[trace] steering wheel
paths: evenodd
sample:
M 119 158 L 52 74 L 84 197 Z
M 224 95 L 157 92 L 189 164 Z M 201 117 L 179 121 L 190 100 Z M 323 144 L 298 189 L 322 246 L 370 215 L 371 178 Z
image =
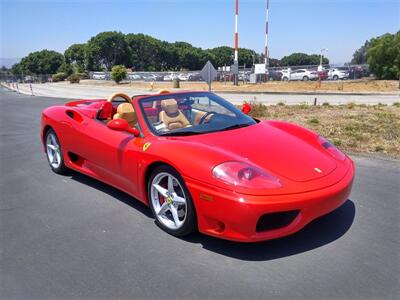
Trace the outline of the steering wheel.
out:
M 111 102 L 110 103 L 114 101 L 117 97 L 120 97 L 127 101 L 128 103 L 132 103 L 132 99 L 126 94 L 121 92 L 117 92 L 113 94 L 107 99 L 107 102 Z
M 208 116 L 212 115 L 217 114 L 217 112 L 211 111 L 208 112 L 202 116 L 198 124 L 198 125 L 202 125 L 205 121 Z

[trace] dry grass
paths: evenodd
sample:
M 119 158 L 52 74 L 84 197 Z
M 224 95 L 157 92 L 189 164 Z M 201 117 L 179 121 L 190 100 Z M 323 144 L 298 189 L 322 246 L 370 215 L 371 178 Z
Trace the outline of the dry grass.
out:
M 394 80 L 380 80 L 362 79 L 364 80 L 350 81 L 323 81 L 320 87 L 318 87 L 318 83 L 314 81 L 306 82 L 270 82 L 261 84 L 245 85 L 241 82 L 239 86 L 233 86 L 232 83 L 214 82 L 212 86 L 213 91 L 218 92 L 224 91 L 225 92 L 323 92 L 370 92 L 390 92 L 394 93 L 399 91 L 399 82 Z M 183 90 L 208 90 L 208 85 L 200 82 L 180 82 L 181 88 Z M 111 81 L 82 80 L 81 83 L 84 84 L 100 86 L 115 86 L 116 84 Z M 124 83 L 123 86 L 145 89 L 151 89 L 151 82 L 133 82 L 131 83 Z M 164 89 L 172 89 L 173 85 L 172 82 L 155 82 L 153 86 L 153 90 Z
M 288 121 L 300 124 L 317 132 L 331 140 L 336 145 L 345 151 L 367 153 L 384 153 L 392 157 L 400 158 L 400 109 L 399 105 L 386 106 L 382 105 L 376 105 L 372 106 L 351 104 L 334 106 L 327 105 L 317 106 L 310 106 L 305 104 L 288 106 L 282 105 L 265 106 L 259 103 L 253 103 L 252 108 L 252 115 L 264 119 L 274 119 Z

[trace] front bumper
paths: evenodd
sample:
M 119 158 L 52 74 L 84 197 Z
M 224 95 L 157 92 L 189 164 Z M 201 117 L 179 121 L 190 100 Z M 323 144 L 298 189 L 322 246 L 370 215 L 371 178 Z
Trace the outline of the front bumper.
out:
M 298 231 L 313 220 L 334 210 L 343 204 L 348 198 L 351 191 L 354 175 L 354 166 L 352 165 L 342 179 L 337 183 L 329 187 L 310 192 L 294 194 L 267 196 L 252 196 L 239 194 L 213 186 L 207 185 L 194 179 L 185 177 L 185 182 L 191 193 L 196 209 L 199 231 L 203 233 L 225 239 L 243 242 L 255 242 L 283 237 L 294 233 Z M 256 230 L 258 222 L 262 216 L 269 213 L 282 212 L 287 212 L 290 211 L 298 211 L 295 217 L 288 225 L 270 230 Z

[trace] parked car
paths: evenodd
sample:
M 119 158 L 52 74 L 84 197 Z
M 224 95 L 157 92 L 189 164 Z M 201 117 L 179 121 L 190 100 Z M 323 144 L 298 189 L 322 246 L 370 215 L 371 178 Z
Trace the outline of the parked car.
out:
M 190 73 L 189 76 L 188 80 L 191 81 L 203 81 L 203 79 L 200 74 L 201 73 L 196 72 L 194 73 Z
M 159 74 L 146 74 L 142 75 L 142 76 L 145 81 L 162 81 L 164 80 L 164 76 Z
M 328 78 L 328 70 L 323 70 L 321 71 L 317 71 L 319 81 L 320 80 L 327 80 Z
M 346 69 L 340 68 L 331 68 L 333 69 L 329 69 L 328 74 L 328 79 L 333 80 L 337 80 L 341 79 L 341 80 L 350 78 L 349 77 L 349 72 L 347 68 Z
M 287 71 L 283 71 L 282 81 L 287 81 L 291 80 L 292 81 L 299 80 L 306 81 L 310 80 L 314 80 L 318 79 L 318 74 L 316 71 L 312 71 L 305 69 L 299 69 L 290 72 L 286 70 Z
M 246 72 L 243 71 L 239 72 L 238 76 L 238 80 L 243 81 L 248 81 L 250 80 L 250 76 L 251 72 Z
M 188 81 L 189 79 L 189 74 L 187 73 L 181 73 L 177 76 L 179 80 L 184 81 Z
M 94 72 L 92 76 L 93 79 L 100 80 L 105 80 L 106 78 L 106 74 L 103 72 Z
M 171 73 L 166 75 L 163 77 L 164 82 L 165 81 L 171 81 L 179 77 L 174 73 Z
M 139 74 L 132 73 L 128 73 L 127 75 L 127 79 L 130 80 L 141 80 L 142 78 L 143 77 Z
M 95 100 L 80 100 L 46 108 L 42 113 L 41 124 L 41 140 L 50 168 L 56 173 L 62 174 L 71 169 L 106 183 L 125 192 L 149 207 L 159 228 L 174 236 L 181 237 L 197 231 L 219 238 L 244 242 L 254 242 L 279 238 L 295 233 L 317 218 L 331 212 L 345 203 L 350 196 L 355 170 L 353 161 L 326 139 L 317 133 L 293 123 L 269 120 L 255 120 L 221 97 L 207 91 L 170 93 L 164 91 L 159 94 L 132 96 L 117 92 L 107 99 Z M 135 234 L 147 235 L 148 231 L 132 224 Z M 341 226 L 339 217 L 330 226 Z M 73 199 L 82 202 L 89 199 Z
M 283 73 L 281 72 L 283 71 L 270 70 L 267 72 L 268 80 L 271 81 L 278 81 L 282 80 Z

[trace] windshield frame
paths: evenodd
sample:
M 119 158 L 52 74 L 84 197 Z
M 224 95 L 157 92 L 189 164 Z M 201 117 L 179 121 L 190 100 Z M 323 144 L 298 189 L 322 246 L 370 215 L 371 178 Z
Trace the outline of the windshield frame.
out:
M 182 128 L 177 130 L 175 135 L 174 132 L 169 132 L 163 133 L 157 132 L 150 122 L 146 114 L 145 109 L 143 103 L 148 102 L 158 101 L 166 99 L 184 97 L 190 97 L 191 95 L 194 97 L 205 96 L 210 98 L 214 97 L 218 100 L 211 100 L 222 106 L 226 109 L 230 111 L 237 117 L 243 117 L 247 122 L 240 122 L 236 123 L 249 126 L 254 125 L 258 123 L 258 121 L 249 116 L 245 114 L 239 109 L 235 105 L 221 97 L 211 92 L 199 91 L 192 91 L 188 92 L 165 93 L 146 96 L 142 98 L 138 99 L 137 103 L 139 107 L 143 120 L 149 132 L 158 137 L 167 136 L 174 137 L 172 136 L 180 136 L 184 135 L 189 136 L 199 135 L 203 134 L 221 132 L 226 128 L 221 128 L 217 130 L 190 132 L 190 127 Z M 188 134 L 181 134 L 187 131 L 188 131 Z

